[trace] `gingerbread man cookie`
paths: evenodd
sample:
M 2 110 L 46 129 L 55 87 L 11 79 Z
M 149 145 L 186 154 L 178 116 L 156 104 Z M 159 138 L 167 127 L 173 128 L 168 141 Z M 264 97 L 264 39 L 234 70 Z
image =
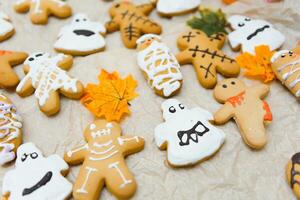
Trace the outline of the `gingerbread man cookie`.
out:
M 57 155 L 52 155 L 46 158 L 42 154 L 40 150 L 32 143 L 25 143 L 18 148 L 17 153 L 17 158 L 15 168 L 5 174 L 3 182 L 2 193 L 3 197 L 12 200 L 66 200 L 71 194 L 72 188 L 72 184 L 63 176 L 67 175 L 69 168 L 66 162 L 61 158 Z
M 241 46 L 243 52 L 247 52 L 255 55 L 255 47 L 262 45 L 268 45 L 271 51 L 275 50 L 281 47 L 285 40 L 285 36 L 280 32 L 273 27 L 273 25 L 266 21 L 262 20 L 255 20 L 245 16 L 236 15 L 229 17 L 228 21 L 234 31 L 228 35 L 230 46 L 235 50 L 239 50 Z
M 12 104 L 11 100 L 7 98 L 7 97 L 0 93 L 0 150 L 0 165 L 3 165 L 15 159 L 15 153 L 17 149 L 22 142 L 22 121 L 21 117 L 17 112 L 16 107 Z
M 132 174 L 129 170 L 125 162 L 124 157 L 142 150 L 144 146 L 144 139 L 137 136 L 132 137 L 128 136 L 121 136 L 121 128 L 116 122 L 108 122 L 104 120 L 96 120 L 87 127 L 84 133 L 84 136 L 87 143 L 77 148 L 66 153 L 64 157 L 65 161 L 71 165 L 77 165 L 83 163 L 76 181 L 73 188 L 73 196 L 75 200 L 99 200 L 100 192 L 105 184 L 106 188 L 119 199 L 127 199 L 135 194 L 136 186 L 136 182 Z
M 276 76 L 282 83 L 284 85 L 300 100 L 300 48 L 298 48 L 293 51 L 285 50 L 280 51 L 274 54 L 271 60 L 272 64 L 272 68 Z
M 161 27 L 156 23 L 151 20 L 147 17 L 155 7 L 151 4 L 145 4 L 136 6 L 131 3 L 127 1 L 116 3 L 110 8 L 109 13 L 112 19 L 111 21 L 106 24 L 106 28 L 109 33 L 114 32 L 120 30 L 123 42 L 127 48 L 135 48 L 137 39 L 142 35 L 149 33 L 160 34 L 162 31 Z
M 30 16 L 32 23 L 37 24 L 46 24 L 48 21 L 48 17 L 53 15 L 54 16 L 58 18 L 66 18 L 72 15 L 72 10 L 70 6 L 66 3 L 60 0 L 19 0 L 15 3 L 14 7 L 15 11 L 21 13 L 25 13 L 29 11 L 30 9 Z
M 10 23 L 10 18 L 4 13 L 0 11 L 0 42 L 1 42 L 9 38 L 14 34 L 15 30 L 11 22 Z
M 93 22 L 84 14 L 76 14 L 72 21 L 69 25 L 65 26 L 61 29 L 59 34 L 58 39 L 54 45 L 55 49 L 60 52 L 75 56 L 78 55 L 82 56 L 87 55 L 101 51 L 105 48 L 105 41 L 103 36 L 106 32 L 105 27 L 101 23 L 97 22 Z
M 158 0 L 156 4 L 156 6 L 157 10 L 160 15 L 169 17 L 188 13 L 198 8 L 202 1 L 203 0 Z
M 37 98 L 40 109 L 44 113 L 49 116 L 55 114 L 59 111 L 60 107 L 60 103 L 59 94 L 60 93 L 69 98 L 75 99 L 79 99 L 82 95 L 84 90 L 82 83 L 76 79 L 72 78 L 67 74 L 65 70 L 67 70 L 72 66 L 73 60 L 71 56 L 67 56 L 63 54 L 59 54 L 55 57 L 51 57 L 48 53 L 36 53 L 29 56 L 24 63 L 24 67 L 23 68 L 26 75 L 18 85 L 16 90 L 19 95 L 23 97 L 31 95 L 34 92 L 35 97 Z
M 215 87 L 214 92 L 214 96 L 216 100 L 220 103 L 225 104 L 222 108 L 215 113 L 214 117 L 216 124 L 224 124 L 232 118 L 236 121 L 241 132 L 241 135 L 247 145 L 255 149 L 260 149 L 266 145 L 267 141 L 267 137 L 265 129 L 264 124 L 272 121 L 272 113 L 266 101 L 260 100 L 264 97 L 269 93 L 269 86 L 263 84 L 255 86 L 248 87 L 240 80 L 233 78 L 229 79 L 226 79 L 222 81 Z
M 211 113 L 199 107 L 191 109 L 186 108 L 182 103 L 175 99 L 168 99 L 162 103 L 163 117 L 166 121 L 163 123 L 158 125 L 155 129 L 155 141 L 158 147 L 162 150 L 167 149 L 168 153 L 167 159 L 170 165 L 178 167 L 193 165 L 211 156 L 220 149 L 225 139 L 225 135 L 222 131 L 211 125 L 209 121 L 214 119 Z
M 287 181 L 290 186 L 293 190 L 298 199 L 300 199 L 300 153 L 295 153 L 289 161 L 286 167 L 286 175 Z
M 224 77 L 237 77 L 240 71 L 240 68 L 234 59 L 230 58 L 220 50 L 223 46 L 226 38 L 225 34 L 221 33 L 216 34 L 209 37 L 203 32 L 195 29 L 192 29 L 180 35 L 177 41 L 178 46 L 181 52 L 177 54 L 176 58 L 180 64 L 193 64 L 197 74 L 198 79 L 201 85 L 206 88 L 214 88 L 217 82 L 217 72 L 221 73 Z
M 21 64 L 25 61 L 28 56 L 26 53 L 22 52 L 17 52 L 0 50 L 0 87 L 3 88 L 10 88 L 14 87 L 19 83 L 19 79 L 17 75 L 12 68 L 14 66 Z
M 178 93 L 182 85 L 183 78 L 180 70 L 180 66 L 177 61 L 174 55 L 170 50 L 165 44 L 161 42 L 161 38 L 157 35 L 151 34 L 146 34 L 141 37 L 137 40 L 138 48 L 138 64 L 142 70 L 148 82 L 158 95 L 165 97 L 169 97 Z

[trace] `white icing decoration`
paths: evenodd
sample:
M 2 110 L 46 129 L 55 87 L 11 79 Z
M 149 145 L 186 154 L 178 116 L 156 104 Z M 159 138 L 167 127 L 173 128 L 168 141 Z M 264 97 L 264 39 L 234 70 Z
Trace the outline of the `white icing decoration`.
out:
M 88 167 L 86 167 L 86 170 L 88 170 L 87 175 L 83 184 L 80 189 L 76 190 L 77 193 L 81 193 L 85 194 L 89 193 L 86 191 L 86 185 L 87 187 L 88 180 L 90 176 L 93 172 L 97 172 L 98 170 L 94 168 Z
M 96 125 L 95 124 L 91 124 L 90 126 L 90 130 L 94 130 L 96 127 Z
M 110 151 L 115 148 L 115 145 L 113 145 L 107 149 L 103 151 L 99 151 L 91 150 L 90 151 L 92 154 L 101 155 L 108 153 Z
M 225 134 L 220 130 L 210 124 L 209 121 L 213 119 L 212 114 L 205 110 L 199 107 L 191 109 L 187 109 L 182 103 L 175 99 L 170 99 L 162 102 L 163 117 L 166 121 L 163 123 L 158 125 L 155 129 L 155 142 L 159 148 L 167 142 L 167 159 L 172 165 L 179 166 L 185 166 L 194 164 L 214 154 L 222 145 L 225 139 Z M 201 136 L 195 131 L 199 131 L 204 134 Z M 183 137 L 180 139 L 179 134 Z
M 157 4 L 157 8 L 158 12 L 166 14 L 173 14 L 182 13 L 196 8 L 201 4 L 201 0 L 158 0 Z
M 88 144 L 85 145 L 78 148 L 67 152 L 67 156 L 70 157 L 72 157 L 73 154 L 80 151 L 84 149 L 88 149 L 88 147 L 89 149 Z
M 54 48 L 60 50 L 64 50 L 80 52 L 89 52 L 101 49 L 105 47 L 105 40 L 101 34 L 105 34 L 106 30 L 102 23 L 94 22 L 90 21 L 86 15 L 82 14 L 78 14 L 74 16 L 74 17 L 71 23 L 61 29 L 59 34 L 58 39 L 54 45 Z M 79 35 L 74 32 L 78 31 L 85 31 L 86 33 L 91 35 L 87 36 L 83 35 Z
M 126 179 L 126 178 L 122 172 L 118 165 L 119 165 L 119 162 L 115 162 L 110 164 L 109 163 L 108 168 L 112 169 L 110 168 L 115 168 L 120 176 L 123 182 L 120 186 L 120 188 L 123 188 L 128 184 L 132 183 L 132 180 L 128 179 L 130 180 Z
M 256 20 L 243 16 L 237 15 L 229 17 L 228 21 L 231 25 L 234 30 L 233 32 L 229 33 L 228 37 L 230 43 L 233 48 L 236 48 L 241 45 L 243 52 L 248 52 L 254 54 L 255 52 L 255 47 L 261 45 L 268 45 L 272 51 L 277 49 L 281 47 L 285 40 L 285 36 L 280 32 L 273 27 L 273 25 L 266 21 L 262 20 Z
M 17 87 L 16 91 L 19 92 L 22 90 L 27 81 L 31 80 L 32 85 L 35 89 L 35 96 L 39 101 L 39 105 L 42 106 L 44 105 L 49 97 L 50 91 L 55 91 L 63 87 L 66 90 L 72 90 L 73 92 L 77 92 L 77 79 L 71 78 L 65 71 L 61 69 L 57 66 L 59 62 L 63 60 L 66 56 L 62 54 L 58 54 L 57 56 L 51 58 L 49 54 L 45 53 L 37 53 L 29 56 L 24 63 L 24 64 L 29 66 L 30 70 L 28 74 L 23 78 Z M 35 59 L 32 62 L 31 59 Z
M 149 47 L 139 52 L 137 58 L 139 67 L 147 74 L 149 84 L 154 88 L 158 90 L 162 90 L 165 97 L 167 97 L 180 88 L 181 86 L 182 75 L 180 71 L 180 67 L 174 55 L 171 53 L 169 48 L 165 44 L 157 42 L 158 41 L 154 40 Z M 166 70 L 169 72 L 162 75 L 158 74 Z M 158 62 L 160 63 L 157 67 L 156 64 Z M 176 72 L 172 72 L 172 70 L 176 70 Z M 170 79 L 166 82 L 165 79 Z
M 107 147 L 105 146 L 110 146 L 112 144 L 112 140 L 109 140 L 108 142 L 100 144 L 95 142 L 94 141 L 93 146 L 97 147 L 98 148 Z
M 115 151 L 108 155 L 101 157 L 89 157 L 90 160 L 95 161 L 100 161 L 105 160 L 112 157 L 113 156 L 118 153 L 118 150 Z
M 61 171 L 65 171 L 68 170 L 68 166 L 66 162 L 61 158 L 57 155 L 52 155 L 47 158 L 43 156 L 41 152 L 33 143 L 27 143 L 20 146 L 17 151 L 17 156 L 16 165 L 14 169 L 6 173 L 4 177 L 2 190 L 2 194 L 6 193 L 10 193 L 9 199 L 14 200 L 33 200 L 50 199 L 61 200 L 65 199 L 71 195 L 72 189 L 72 185 L 65 177 L 61 175 Z M 52 178 L 43 186 L 38 188 L 30 193 L 22 196 L 24 189 L 33 187 L 48 173 L 52 172 Z
M 118 139 L 118 143 L 121 145 L 125 144 L 124 143 L 124 142 L 134 140 L 137 142 L 139 142 L 139 140 L 138 136 L 135 136 L 131 138 L 122 138 L 120 137 L 116 139 Z
M 287 50 L 283 50 L 279 51 L 275 53 L 274 54 L 271 59 L 271 63 L 277 62 L 276 61 L 280 56 L 284 54 L 287 54 L 291 51 Z
M 14 29 L 14 28 L 10 21 L 9 22 L 9 17 L 5 14 L 2 12 L 0 12 L 0 37 L 4 36 L 9 33 L 13 31 Z

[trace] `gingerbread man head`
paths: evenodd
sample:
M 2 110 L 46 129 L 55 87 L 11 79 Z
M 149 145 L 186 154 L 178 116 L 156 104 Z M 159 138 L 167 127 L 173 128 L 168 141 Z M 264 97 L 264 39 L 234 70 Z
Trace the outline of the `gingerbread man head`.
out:
M 118 14 L 120 14 L 126 12 L 128 10 L 136 10 L 135 6 L 131 3 L 128 1 L 121 1 L 123 2 L 115 3 L 109 10 L 109 12 L 110 16 L 114 17 L 115 16 Z
M 229 78 L 231 79 L 226 79 L 221 82 L 215 87 L 214 91 L 214 95 L 217 101 L 221 103 L 223 103 L 230 99 L 232 97 L 234 97 L 242 93 L 246 90 L 246 86 L 241 80 L 234 78 Z

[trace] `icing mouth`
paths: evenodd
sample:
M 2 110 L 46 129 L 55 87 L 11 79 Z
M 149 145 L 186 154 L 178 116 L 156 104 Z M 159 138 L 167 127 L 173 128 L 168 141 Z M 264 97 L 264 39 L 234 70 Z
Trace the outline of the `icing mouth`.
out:
M 29 188 L 25 188 L 23 191 L 22 196 L 28 195 L 39 189 L 40 187 L 44 186 L 51 180 L 53 173 L 50 171 L 46 173 L 42 179 L 33 186 Z
M 95 34 L 93 31 L 86 30 L 84 29 L 80 29 L 72 31 L 77 35 L 82 36 L 80 35 L 88 37 Z
M 270 26 L 268 25 L 267 25 L 263 26 L 263 27 L 258 29 L 247 37 L 247 40 L 250 40 L 261 32 L 262 32 L 266 29 L 270 28 Z
M 179 144 L 181 146 L 185 146 L 190 144 L 190 140 L 196 143 L 198 143 L 198 137 L 201 136 L 202 136 L 210 130 L 201 122 L 199 120 L 191 129 L 184 131 L 179 131 L 177 134 L 180 141 Z

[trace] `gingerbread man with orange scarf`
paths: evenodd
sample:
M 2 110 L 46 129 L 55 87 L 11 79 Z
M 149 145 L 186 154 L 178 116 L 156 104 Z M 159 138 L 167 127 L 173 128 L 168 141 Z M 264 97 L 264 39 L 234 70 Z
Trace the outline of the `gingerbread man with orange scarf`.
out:
M 265 129 L 264 124 L 272 121 L 272 114 L 267 102 L 260 100 L 268 94 L 270 89 L 268 85 L 263 84 L 256 86 L 247 87 L 242 81 L 235 78 L 227 79 L 222 81 L 218 84 L 214 90 L 214 96 L 216 100 L 225 105 L 215 113 L 214 118 L 216 124 L 224 124 L 232 118 L 236 121 L 241 132 L 241 135 L 245 143 L 249 146 L 254 149 L 260 149 L 264 147 L 267 142 L 267 137 Z

